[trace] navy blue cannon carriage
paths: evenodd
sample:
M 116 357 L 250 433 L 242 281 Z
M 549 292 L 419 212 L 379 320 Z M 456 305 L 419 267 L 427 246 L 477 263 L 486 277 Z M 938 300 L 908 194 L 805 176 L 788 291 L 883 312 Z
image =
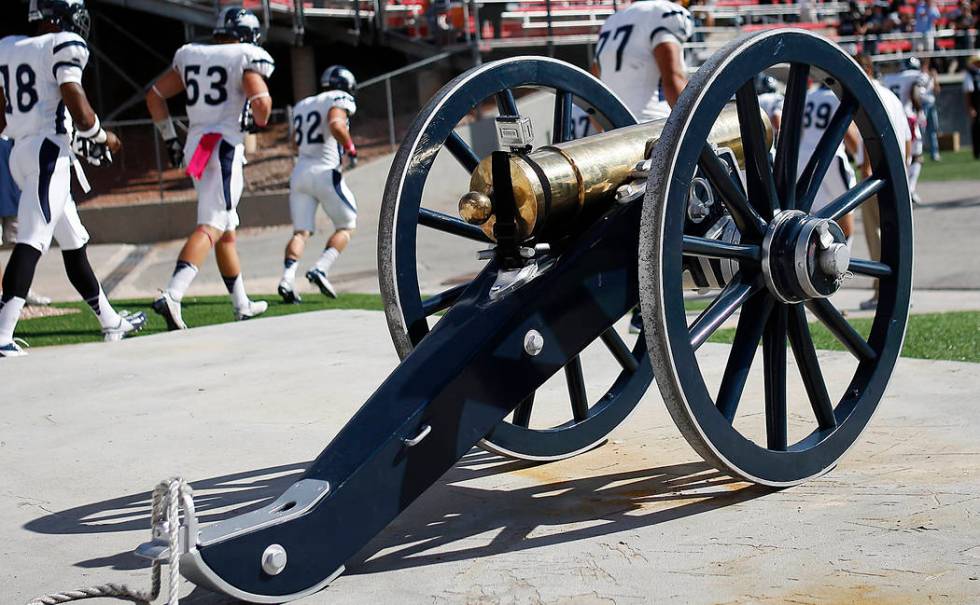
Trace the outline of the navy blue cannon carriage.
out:
M 266 508 L 200 528 L 187 514 L 179 549 L 181 573 L 201 586 L 258 604 L 290 601 L 321 589 L 339 575 L 349 559 L 476 445 L 523 460 L 546 461 L 566 458 L 596 447 L 633 409 L 654 378 L 677 426 L 695 450 L 722 472 L 766 486 L 791 486 L 831 470 L 863 431 L 881 400 L 901 349 L 909 307 L 912 259 L 911 207 L 901 152 L 876 88 L 842 49 L 807 31 L 783 30 L 735 39 L 693 75 L 668 120 L 639 124 L 614 94 L 586 72 L 556 60 L 537 57 L 512 58 L 477 67 L 445 85 L 419 114 L 398 151 L 387 182 L 379 241 L 379 265 L 388 323 L 402 362 L 297 481 Z M 435 296 L 421 296 L 416 244 L 420 228 L 482 243 L 484 264 L 476 276 Z M 852 122 L 860 131 L 871 173 L 835 200 L 813 212 L 813 201 Z M 423 206 L 423 191 L 435 158 L 444 150 L 470 175 L 469 191 L 460 191 L 459 217 Z M 867 335 L 857 332 L 830 299 L 853 274 L 876 280 L 880 300 Z M 806 93 L 811 81 L 828 81 L 840 100 L 808 162 L 799 162 Z M 872 199 L 880 207 L 881 258 L 852 259 L 839 220 Z M 808 312 L 853 356 L 855 369 L 848 383 L 828 386 L 810 333 Z M 497 104 L 496 126 L 501 149 L 481 158 L 456 132 L 457 124 L 489 101 Z M 753 87 L 758 73 L 780 68 L 787 83 L 781 130 L 775 137 Z M 593 343 L 608 350 L 621 371 L 597 398 L 588 394 L 581 353 Z M 718 388 L 707 382 L 697 351 L 725 323 L 736 328 Z M 788 431 L 788 350 L 792 352 L 811 414 L 803 431 Z M 530 88 L 554 94 L 554 121 L 543 126 L 520 114 L 513 91 Z M 745 418 L 746 383 L 752 363 L 761 364 L 764 386 L 757 432 Z M 564 373 L 569 397 L 562 410 L 535 408 L 535 393 L 550 377 Z M 639 305 L 644 331 L 632 344 L 613 327 Z M 575 106 L 588 111 L 601 133 L 572 141 Z M 697 289 L 712 300 L 692 321 L 685 308 L 685 294 Z M 552 130 L 552 144 L 533 148 L 532 131 Z M 174 553 L 146 547 L 158 559 Z

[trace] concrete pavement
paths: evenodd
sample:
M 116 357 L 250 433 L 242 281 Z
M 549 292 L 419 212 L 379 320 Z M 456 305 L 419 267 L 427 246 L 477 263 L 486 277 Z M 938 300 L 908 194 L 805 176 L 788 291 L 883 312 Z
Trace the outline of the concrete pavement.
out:
M 980 418 L 970 410 L 980 401 L 975 365 L 903 359 L 880 411 L 849 456 L 828 476 L 777 493 L 730 480 L 702 463 L 670 421 L 655 386 L 605 446 L 573 460 L 531 467 L 474 451 L 358 555 L 345 576 L 303 603 L 767 603 L 972 603 L 980 592 L 980 455 L 976 443 Z M 111 581 L 146 586 L 149 571 L 128 552 L 148 535 L 148 491 L 156 481 L 177 472 L 193 482 L 204 523 L 259 507 L 277 496 L 324 446 L 397 363 L 380 313 L 333 311 L 211 327 L 116 343 L 47 348 L 0 365 L 0 460 L 4 468 L 0 491 L 0 602 L 15 604 L 42 593 Z M 583 358 L 590 389 L 611 380 L 615 366 L 602 351 L 589 350 Z M 829 384 L 842 386 L 853 367 L 847 354 L 819 353 Z M 700 354 L 710 381 L 719 381 L 727 346 L 706 344 Z M 798 430 L 811 416 L 791 370 L 791 429 Z M 540 392 L 538 410 L 565 408 L 564 384 L 553 382 Z M 229 601 L 184 584 L 185 603 L 213 605 Z M 762 398 L 760 376 L 748 386 L 752 399 Z M 750 412 L 745 422 L 762 421 Z

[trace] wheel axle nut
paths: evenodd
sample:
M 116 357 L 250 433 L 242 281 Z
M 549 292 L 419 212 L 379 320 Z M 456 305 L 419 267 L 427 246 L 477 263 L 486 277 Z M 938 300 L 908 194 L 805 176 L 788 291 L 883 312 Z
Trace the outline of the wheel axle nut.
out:
M 523 345 L 526 353 L 531 356 L 537 356 L 543 350 L 544 344 L 544 338 L 539 331 L 532 329 L 525 334 Z
M 826 275 L 837 278 L 845 274 L 848 269 L 850 262 L 850 254 L 846 244 L 831 244 L 825 251 L 819 253 L 819 264 L 821 269 Z
M 264 572 L 272 576 L 277 575 L 283 571 L 287 563 L 287 554 L 284 548 L 278 544 L 272 544 L 264 550 L 261 560 L 261 566 Z

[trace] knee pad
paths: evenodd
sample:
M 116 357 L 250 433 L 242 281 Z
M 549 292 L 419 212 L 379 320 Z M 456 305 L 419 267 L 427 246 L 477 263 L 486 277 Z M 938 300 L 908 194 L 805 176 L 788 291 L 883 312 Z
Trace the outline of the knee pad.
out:
M 208 239 L 212 248 L 216 245 L 213 237 L 211 233 L 203 226 L 199 226 L 195 230 L 195 232 L 199 232 L 205 235 Z
M 232 231 L 226 231 L 222 236 L 219 241 L 225 244 L 231 244 L 235 243 L 237 239 L 236 232 Z

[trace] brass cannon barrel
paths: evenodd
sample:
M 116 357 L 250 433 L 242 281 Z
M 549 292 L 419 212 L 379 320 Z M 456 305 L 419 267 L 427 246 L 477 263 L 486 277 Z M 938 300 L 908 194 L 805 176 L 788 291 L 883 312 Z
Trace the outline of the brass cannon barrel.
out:
M 539 234 L 546 224 L 558 224 L 573 218 L 588 206 L 613 200 L 617 189 L 632 179 L 631 173 L 649 155 L 649 151 L 661 134 L 667 119 L 662 119 L 615 130 L 576 140 L 540 148 L 525 156 L 515 154 L 510 157 L 511 178 L 518 212 L 518 226 L 522 239 Z M 493 239 L 494 216 L 490 196 L 493 186 L 490 156 L 482 160 L 471 176 L 470 191 L 460 199 L 459 214 L 468 223 L 481 226 L 487 236 Z M 744 163 L 737 112 L 731 103 L 721 113 L 711 131 L 708 141 L 718 147 L 729 148 L 734 152 L 740 165 Z M 772 142 L 772 129 L 767 117 L 762 114 L 767 140 Z

